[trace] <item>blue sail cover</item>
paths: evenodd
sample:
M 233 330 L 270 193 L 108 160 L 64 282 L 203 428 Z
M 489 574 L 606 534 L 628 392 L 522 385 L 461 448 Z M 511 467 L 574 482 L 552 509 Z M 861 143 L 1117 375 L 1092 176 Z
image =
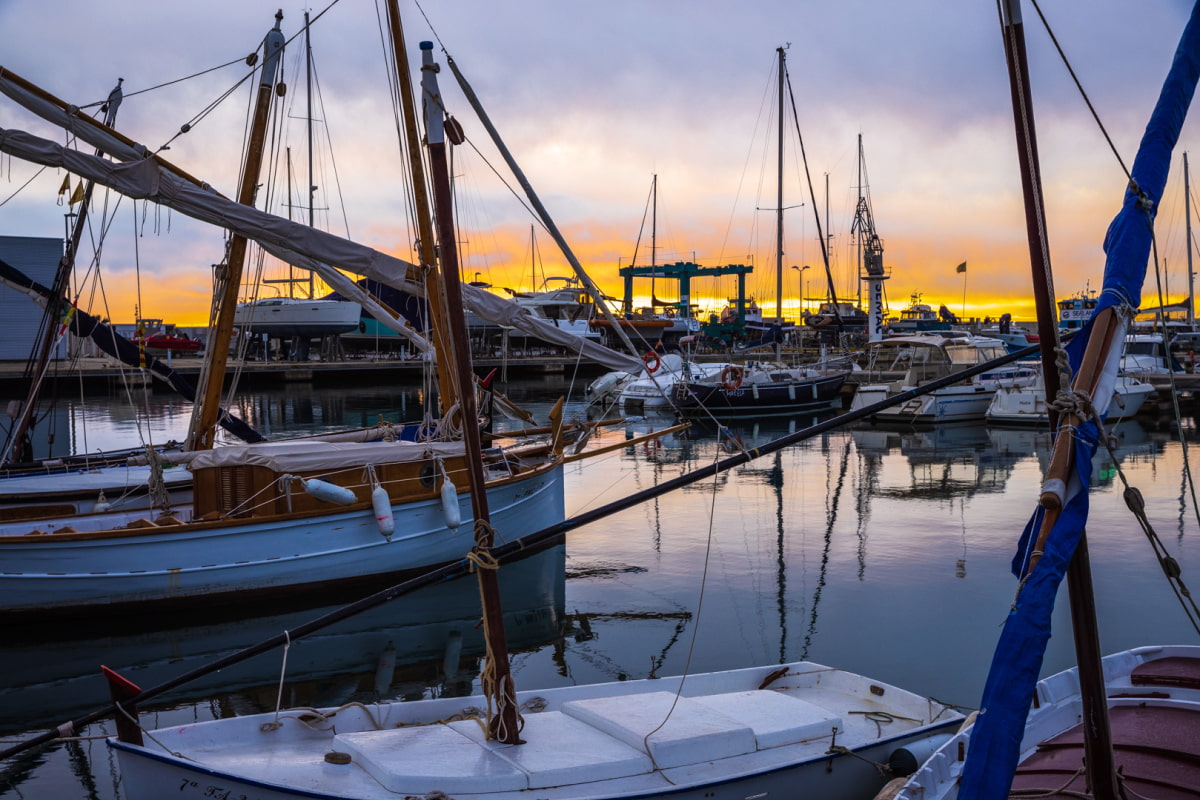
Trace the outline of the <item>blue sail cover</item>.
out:
M 1006 800 L 1019 757 L 1025 722 L 1051 631 L 1051 616 L 1059 586 L 1084 530 L 1088 512 L 1088 491 L 1092 460 L 1100 435 L 1093 421 L 1076 429 L 1073 476 L 1068 489 L 1068 499 L 1046 542 L 1044 551 L 1009 615 L 996 648 L 971 738 L 958 796 L 966 800 Z M 1109 306 L 1138 306 L 1152 243 L 1152 223 L 1167 180 L 1171 158 L 1200 74 L 1200 0 L 1196 2 L 1139 148 L 1121 210 L 1111 224 L 1104 240 L 1106 259 L 1103 290 L 1093 316 Z M 1012 568 L 1018 578 L 1024 573 L 1043 513 L 1039 506 L 1023 532 Z M 1077 370 L 1093 325 L 1091 320 L 1068 348 L 1073 370 Z

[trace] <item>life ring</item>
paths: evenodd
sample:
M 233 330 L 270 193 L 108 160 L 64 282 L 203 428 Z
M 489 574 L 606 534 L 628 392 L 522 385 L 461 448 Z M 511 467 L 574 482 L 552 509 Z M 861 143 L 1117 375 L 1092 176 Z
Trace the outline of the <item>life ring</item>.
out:
M 648 372 L 651 374 L 655 373 L 659 368 L 661 363 L 661 359 L 657 353 L 653 351 L 647 351 L 642 358 Z
M 741 368 L 734 365 L 729 365 L 724 368 L 720 375 L 720 380 L 725 389 L 732 392 L 740 388 L 742 384 L 744 372 Z

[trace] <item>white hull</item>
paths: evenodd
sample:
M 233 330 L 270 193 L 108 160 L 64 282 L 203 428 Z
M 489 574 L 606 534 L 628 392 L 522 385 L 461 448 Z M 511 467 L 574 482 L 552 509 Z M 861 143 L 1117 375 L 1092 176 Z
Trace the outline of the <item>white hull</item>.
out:
M 520 704 L 536 699 L 542 710 L 524 710 L 523 745 L 507 746 L 485 741 L 476 718 L 438 723 L 486 702 L 482 697 L 441 699 L 326 710 L 337 717 L 323 724 L 301 725 L 296 715 L 265 714 L 154 730 L 143 748 L 109 740 L 118 754 L 127 800 L 159 798 L 165 788 L 182 786 L 200 796 L 242 796 L 263 800 L 304 797 L 368 800 L 443 793 L 458 798 L 566 800 L 669 797 L 690 800 L 741 800 L 766 793 L 782 797 L 867 797 L 883 784 L 871 761 L 886 762 L 893 752 L 912 743 L 945 738 L 961 723 L 961 715 L 930 700 L 845 672 L 803 662 L 787 665 L 787 673 L 772 681 L 773 666 L 691 676 L 560 688 L 518 694 Z M 330 764 L 324 757 L 331 751 L 349 755 L 348 763 Z M 885 712 L 894 718 L 880 726 L 863 712 Z M 829 753 L 832 743 L 849 748 L 863 758 Z
M 294 336 L 316 337 L 354 331 L 358 329 L 362 310 L 359 304 L 347 301 L 333 300 L 302 300 L 286 298 L 274 298 L 248 303 L 239 303 L 235 311 L 234 326 L 241 329 L 247 329 L 253 334 L 284 338 Z
M 1002 424 L 1049 424 L 1044 388 L 1040 381 L 1034 385 L 1002 388 L 998 389 L 987 412 L 987 421 Z M 1109 406 L 1107 418 L 1110 422 L 1136 415 L 1148 397 L 1156 391 L 1153 386 L 1129 376 L 1121 376 L 1117 380 Z
M 1188 710 L 1200 715 L 1200 690 L 1164 685 L 1135 685 L 1130 677 L 1134 669 L 1147 662 L 1169 657 L 1200 658 L 1200 647 L 1190 646 L 1140 647 L 1103 658 L 1105 689 L 1110 709 L 1125 707 L 1141 708 L 1168 707 Z M 1024 761 L 1037 750 L 1039 744 L 1079 724 L 1082 718 L 1077 670 L 1071 669 L 1039 681 L 1036 688 L 1036 701 L 1028 716 L 1021 745 L 1020 761 Z M 892 800 L 956 800 L 966 752 L 969 748 L 972 728 L 967 727 L 938 749 L 908 780 Z M 1054 786 L 1066 786 L 1069 775 L 1056 775 Z
M 324 512 L 275 520 L 232 520 L 220 523 L 158 529 L 152 526 L 113 531 L 112 535 L 58 532 L 52 521 L 0 525 L 0 553 L 5 567 L 0 575 L 0 615 L 82 608 L 90 613 L 113 606 L 182 605 L 225 595 L 296 589 L 306 585 L 348 581 L 426 568 L 460 559 L 472 546 L 472 512 L 468 493 L 458 495 L 461 523 L 457 530 L 448 529 L 445 511 L 439 499 L 394 504 L 395 532 L 390 541 L 382 536 L 371 507 L 336 513 Z M 561 465 L 492 487 L 488 493 L 492 521 L 501 541 L 560 522 L 565 515 Z M 75 531 L 107 530 L 121 523 L 113 513 L 65 519 Z M 45 535 L 27 535 L 31 527 L 39 527 Z
M 969 383 L 941 389 L 878 412 L 874 417 L 879 421 L 890 421 L 912 423 L 942 423 L 984 420 L 995 390 L 991 388 Z M 887 399 L 912 387 L 889 384 L 872 384 L 858 387 L 851 404 L 851 411 L 856 410 Z

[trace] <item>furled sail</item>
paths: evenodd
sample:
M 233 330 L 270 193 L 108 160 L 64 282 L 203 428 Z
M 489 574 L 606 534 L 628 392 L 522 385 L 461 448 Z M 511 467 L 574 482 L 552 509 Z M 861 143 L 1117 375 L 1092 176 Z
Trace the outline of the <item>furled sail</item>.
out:
M 961 780 L 959 797 L 975 800 L 1000 800 L 1007 797 L 1019 756 L 1025 722 L 1051 631 L 1051 616 L 1060 583 L 1080 541 L 1088 515 L 1088 490 L 1093 456 L 1103 432 L 1093 419 L 1074 428 L 1074 471 L 1063 490 L 1064 504 L 1006 620 L 990 669 Z M 1104 287 L 1092 319 L 1068 347 L 1073 373 L 1077 373 L 1097 315 L 1111 307 L 1124 322 L 1138 306 L 1152 242 L 1154 220 L 1167 178 L 1172 154 L 1200 75 L 1200 2 L 1192 12 L 1136 156 L 1122 208 L 1109 227 L 1103 244 L 1106 255 Z M 1034 557 L 1034 540 L 1046 511 L 1039 507 L 1023 532 L 1013 564 L 1014 574 L 1023 576 Z M 1102 369 L 1105 374 L 1093 395 L 1097 412 L 1102 416 L 1107 409 L 1098 400 L 1112 396 L 1111 385 L 1118 367 L 1120 347 L 1114 347 Z M 1118 327 L 1112 341 L 1123 342 L 1122 327 Z
M 409 262 L 328 233 L 229 200 L 206 185 L 197 183 L 163 160 L 149 155 L 144 147 L 128 142 L 93 121 L 83 122 L 13 79 L 13 74 L 0 68 L 0 90 L 53 122 L 66 125 L 81 138 L 118 159 L 118 163 L 77 151 L 17 129 L 0 129 L 0 150 L 30 162 L 69 170 L 135 199 L 149 200 L 174 209 L 186 215 L 235 232 L 253 240 L 277 258 L 298 267 L 313 270 L 329 281 L 338 270 L 345 270 L 418 295 L 424 295 L 423 285 L 413 277 L 419 271 Z M 463 286 L 465 307 L 493 323 L 514 327 L 529 334 L 576 351 L 586 358 L 614 369 L 640 373 L 641 360 L 570 333 L 530 315 L 528 311 L 477 287 Z

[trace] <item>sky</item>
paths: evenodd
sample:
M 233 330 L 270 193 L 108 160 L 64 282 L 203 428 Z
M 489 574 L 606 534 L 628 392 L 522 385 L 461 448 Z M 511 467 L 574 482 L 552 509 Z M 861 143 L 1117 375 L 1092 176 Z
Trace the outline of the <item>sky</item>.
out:
M 507 145 L 590 276 L 609 294 L 621 295 L 620 266 L 650 263 L 649 188 L 657 175 L 656 261 L 755 265 L 748 289 L 770 315 L 776 306 L 775 49 L 784 46 L 793 109 L 786 108 L 783 308 L 794 316 L 802 289 L 812 309 L 826 292 L 817 220 L 829 242 L 830 267 L 839 297 L 858 293 L 851 226 L 860 191 L 858 144 L 861 135 L 866 186 L 890 278 L 884 286 L 891 311 L 897 314 L 913 296 L 967 315 L 1033 318 L 1031 279 L 1007 74 L 995 3 L 867 0 L 718 3 L 707 0 L 608 0 L 598 3 L 527 0 L 399 0 L 410 60 L 417 62 L 417 41 L 435 38 L 466 75 Z M 62 99 L 93 111 L 121 76 L 125 93 L 116 127 L 185 170 L 236 197 L 249 97 L 244 60 L 272 26 L 279 0 L 209 0 L 205 3 L 0 0 L 0 28 L 7 32 L 0 65 Z M 414 239 L 380 33 L 383 11 L 364 0 L 344 0 L 331 6 L 282 6 L 284 35 L 297 35 L 309 10 L 317 90 L 314 158 L 316 225 L 407 259 Z M 1103 266 L 1102 240 L 1124 194 L 1125 175 L 1029 2 L 1024 11 L 1056 297 L 1098 288 Z M 141 314 L 191 326 L 205 324 L 211 299 L 211 265 L 222 259 L 224 233 L 165 209 L 97 193 L 83 262 L 103 235 L 98 277 L 84 265 L 80 305 L 121 323 Z M 1184 0 L 1041 0 L 1043 12 L 1122 160 L 1130 164 L 1190 9 Z M 447 69 L 441 71 L 441 86 L 471 145 L 455 148 L 454 169 L 464 277 L 520 289 L 569 270 L 565 259 L 514 193 L 520 191 Z M 0 164 L 0 235 L 63 237 L 65 208 L 57 195 L 64 176 L 4 157 Z M 1200 129 L 1193 120 L 1184 130 L 1156 230 L 1169 299 L 1187 295 L 1182 158 Z M 277 153 L 290 149 L 297 187 L 306 181 L 307 146 L 303 38 L 288 43 Z M 64 135 L 0 96 L 0 127 L 17 127 L 63 142 Z M 279 154 L 258 205 L 287 215 L 286 158 Z M 704 279 L 692 294 L 715 310 L 736 291 L 731 279 Z M 675 288 L 656 281 L 654 293 L 673 300 Z M 267 261 L 262 274 L 281 278 L 286 271 Z M 638 281 L 634 295 L 649 296 L 649 281 Z M 293 188 L 298 215 L 307 201 Z M 234 89 L 210 114 L 204 109 Z

